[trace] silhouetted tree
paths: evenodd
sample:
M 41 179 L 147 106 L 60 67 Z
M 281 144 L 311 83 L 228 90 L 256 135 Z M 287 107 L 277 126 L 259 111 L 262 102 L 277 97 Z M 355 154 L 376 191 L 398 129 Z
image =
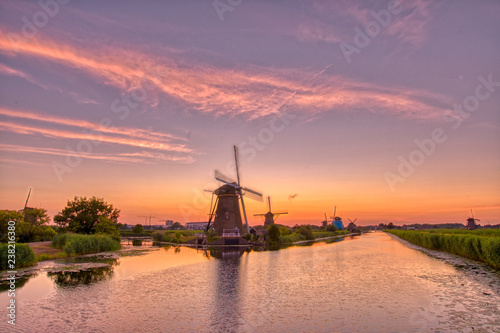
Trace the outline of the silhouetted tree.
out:
M 97 232 L 101 229 L 108 229 L 114 226 L 117 230 L 117 222 L 120 211 L 112 206 L 114 205 L 106 203 L 102 198 L 93 197 L 89 199 L 85 197 L 79 197 L 75 196 L 73 201 L 67 201 L 67 206 L 58 214 L 54 218 L 54 222 L 63 228 L 67 228 L 72 232 L 88 234 L 93 234 Z M 103 224 L 103 226 L 96 229 L 99 224 Z
M 135 234 L 142 234 L 143 232 L 143 226 L 141 224 L 137 224 L 133 227 L 132 232 Z

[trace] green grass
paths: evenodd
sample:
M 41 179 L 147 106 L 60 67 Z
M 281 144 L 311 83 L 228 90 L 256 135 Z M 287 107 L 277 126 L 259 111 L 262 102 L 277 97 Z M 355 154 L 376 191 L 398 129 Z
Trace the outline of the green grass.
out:
M 58 252 L 60 253 L 50 254 L 45 253 L 37 255 L 36 256 L 36 261 L 39 262 L 47 260 L 60 259 L 69 257 L 67 256 L 69 255 L 65 252 Z
M 313 231 L 313 234 L 315 239 L 319 238 L 330 237 L 341 235 L 343 235 L 351 233 L 349 230 L 340 230 L 332 232 L 330 231 Z
M 301 241 L 307 240 L 305 235 L 297 232 L 294 232 L 288 235 L 280 236 L 281 243 L 284 244 L 288 244 L 296 242 Z M 342 230 L 340 231 L 336 231 L 332 232 L 328 231 L 313 231 L 312 233 L 315 239 L 329 237 L 333 237 L 335 236 L 348 234 L 351 233 L 347 230 Z
M 168 230 L 166 231 L 155 231 L 152 235 L 153 240 L 161 242 L 180 243 L 188 241 L 195 238 L 195 234 L 204 232 L 200 230 Z
M 117 241 L 108 236 L 102 235 L 86 235 L 65 233 L 55 235 L 52 244 L 53 247 L 64 250 L 68 255 L 79 254 L 84 254 L 108 251 L 114 251 L 120 249 L 120 242 Z
M 433 230 L 429 231 L 403 230 L 386 230 L 386 231 L 410 242 L 430 249 L 444 251 L 468 258 L 476 260 L 482 261 L 495 268 L 500 269 L 500 236 L 496 236 L 496 230 L 489 229 L 471 230 Z
M 459 229 L 434 229 L 432 230 L 425 230 L 425 232 L 427 232 L 435 234 L 460 234 L 473 235 L 491 237 L 500 237 L 500 229 L 477 229 L 473 230 Z
M 22 267 L 29 266 L 35 264 L 36 260 L 34 252 L 28 244 L 15 243 L 15 269 Z M 8 260 L 9 250 L 8 244 L 2 243 L 0 246 L 0 270 L 4 270 L 6 269 L 13 270 L 7 265 L 9 264 Z

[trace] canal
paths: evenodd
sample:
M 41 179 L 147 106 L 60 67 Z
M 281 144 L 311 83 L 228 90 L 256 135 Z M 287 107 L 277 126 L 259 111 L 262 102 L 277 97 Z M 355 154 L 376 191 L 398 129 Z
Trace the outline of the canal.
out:
M 6 308 L 10 299 L 6 291 L 0 293 L 0 304 L 4 314 L 0 326 L 1 332 L 275 332 L 500 332 L 500 274 L 481 264 L 445 254 L 430 254 L 382 232 L 375 232 L 328 244 L 322 243 L 306 246 L 291 247 L 277 251 L 204 251 L 187 248 L 157 248 L 150 251 L 120 257 L 95 260 L 90 257 L 83 260 L 110 264 L 105 267 L 95 267 L 83 272 L 53 272 L 53 261 L 39 263 L 40 271 L 25 281 L 18 282 L 16 293 L 16 327 L 7 324 Z M 75 260 L 63 264 L 71 267 Z

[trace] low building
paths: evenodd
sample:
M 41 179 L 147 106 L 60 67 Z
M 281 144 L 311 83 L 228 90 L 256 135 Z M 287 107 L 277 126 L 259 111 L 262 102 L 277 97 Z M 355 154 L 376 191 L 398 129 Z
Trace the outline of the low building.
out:
M 187 222 L 186 224 L 186 228 L 189 230 L 202 230 L 206 229 L 207 226 L 209 222 Z

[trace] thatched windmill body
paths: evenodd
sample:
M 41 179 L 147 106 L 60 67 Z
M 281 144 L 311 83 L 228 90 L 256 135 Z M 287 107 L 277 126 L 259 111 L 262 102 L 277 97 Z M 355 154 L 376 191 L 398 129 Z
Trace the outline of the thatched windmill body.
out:
M 262 201 L 262 194 L 258 192 L 242 186 L 240 182 L 239 169 L 239 155 L 238 148 L 234 145 L 234 155 L 237 180 L 236 181 L 224 175 L 215 169 L 215 179 L 225 184 L 214 191 L 214 193 L 217 197 L 213 208 L 215 212 L 211 209 L 209 224 L 207 226 L 207 231 L 210 227 L 210 224 L 213 216 L 213 227 L 216 231 L 218 235 L 222 235 L 226 231 L 238 229 L 239 234 L 249 233 L 249 229 L 244 202 L 244 195 L 255 200 Z M 246 228 L 243 227 L 243 221 L 241 215 L 239 203 L 240 201 L 243 212 Z

